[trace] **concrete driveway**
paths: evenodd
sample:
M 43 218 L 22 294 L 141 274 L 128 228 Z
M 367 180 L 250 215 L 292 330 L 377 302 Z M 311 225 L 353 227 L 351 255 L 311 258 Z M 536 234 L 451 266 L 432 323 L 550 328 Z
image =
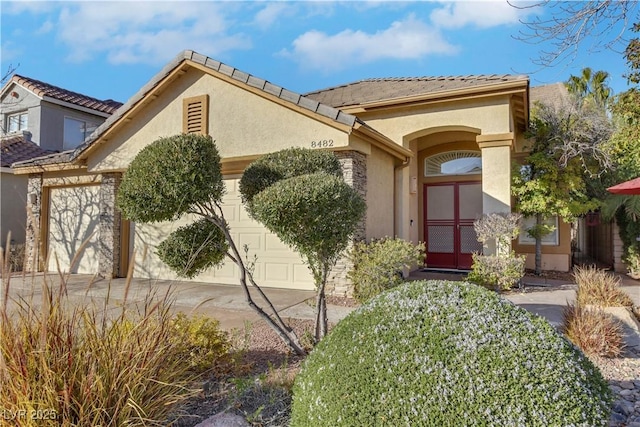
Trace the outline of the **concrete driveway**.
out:
M 143 279 L 132 279 L 129 285 L 126 279 L 100 279 L 87 275 L 68 275 L 62 280 L 59 275 L 38 273 L 30 275 L 14 275 L 8 280 L 3 277 L 3 296 L 8 285 L 10 298 L 9 305 L 16 304 L 10 299 L 21 298 L 31 300 L 35 306 L 41 302 L 43 283 L 57 290 L 61 282 L 65 282 L 69 300 L 82 305 L 90 303 L 103 307 L 108 298 L 108 309 L 117 310 L 124 304 L 131 306 L 138 304 L 151 294 L 158 298 L 168 294 L 174 301 L 173 307 L 177 311 L 202 313 L 218 319 L 224 329 L 242 328 L 246 323 L 259 319 L 258 315 L 249 307 L 241 288 L 237 286 L 206 283 Z M 516 291 L 503 295 L 507 299 L 529 311 L 544 316 L 554 327 L 562 324 L 562 312 L 567 303 L 575 301 L 575 285 L 569 283 L 535 278 L 526 278 L 523 292 Z M 283 318 L 314 319 L 314 291 L 305 291 L 269 288 L 262 288 Z M 416 272 L 411 275 L 411 280 L 428 279 L 463 280 L 465 276 L 460 274 L 429 272 Z M 640 305 L 640 282 L 624 276 L 622 287 L 632 298 L 636 305 Z M 328 305 L 329 321 L 334 323 L 345 317 L 352 309 L 344 306 Z M 252 289 L 251 294 L 257 303 L 266 307 L 256 291 Z

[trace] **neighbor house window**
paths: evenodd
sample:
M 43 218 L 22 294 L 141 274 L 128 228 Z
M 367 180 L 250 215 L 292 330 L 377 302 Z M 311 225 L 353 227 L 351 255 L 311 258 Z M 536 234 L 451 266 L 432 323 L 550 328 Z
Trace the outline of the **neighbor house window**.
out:
M 522 245 L 535 245 L 535 239 L 528 234 L 527 230 L 535 226 L 536 222 L 536 217 L 524 217 L 521 222 L 519 237 L 518 242 Z M 553 228 L 552 232 L 542 237 L 542 245 L 559 245 L 558 218 L 556 215 L 547 219 L 543 220 L 543 224 Z
M 98 126 L 94 123 L 69 117 L 65 117 L 64 122 L 64 134 L 63 149 L 66 150 L 75 148 L 84 142 L 84 141 Z
M 28 112 L 19 112 L 21 113 L 12 114 L 7 117 L 7 133 L 22 131 L 27 129 L 28 125 Z
M 424 165 L 424 173 L 426 177 L 434 176 L 451 175 L 481 174 L 482 170 L 482 162 L 480 152 L 474 151 L 452 151 L 438 154 L 425 158 Z

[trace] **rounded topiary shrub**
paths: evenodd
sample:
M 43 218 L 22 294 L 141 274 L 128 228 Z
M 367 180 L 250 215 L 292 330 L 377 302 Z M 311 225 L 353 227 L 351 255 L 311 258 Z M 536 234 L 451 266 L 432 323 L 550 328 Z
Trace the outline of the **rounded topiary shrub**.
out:
M 479 286 L 463 282 L 421 281 L 410 283 L 383 293 L 349 315 L 312 351 L 295 381 L 291 426 L 572 426 L 607 425 L 611 392 L 596 367 L 545 320 L 533 315 Z

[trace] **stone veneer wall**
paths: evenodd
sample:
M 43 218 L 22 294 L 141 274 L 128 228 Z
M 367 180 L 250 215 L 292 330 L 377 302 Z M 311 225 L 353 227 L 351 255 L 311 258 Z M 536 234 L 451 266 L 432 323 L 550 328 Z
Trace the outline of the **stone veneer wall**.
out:
M 121 213 L 116 207 L 116 194 L 121 181 L 122 173 L 106 173 L 102 175 L 99 193 L 99 210 L 100 214 L 99 223 L 99 240 L 98 257 L 99 273 L 101 277 L 112 278 L 117 276 L 119 271 L 120 249 Z
M 366 155 L 356 151 L 337 151 L 335 153 L 339 160 L 342 166 L 345 182 L 351 186 L 366 200 L 367 176 L 367 162 Z M 331 295 L 346 296 L 351 296 L 353 290 L 350 282 L 347 277 L 347 273 L 351 269 L 352 264 L 345 255 L 336 264 L 329 275 L 327 287 L 327 294 Z M 366 239 L 366 214 L 356 230 L 353 240 L 358 242 Z
M 42 211 L 42 194 L 43 174 L 29 174 L 28 178 L 27 193 L 27 203 L 26 207 L 27 211 L 25 248 L 25 259 L 23 268 L 25 272 L 35 272 L 40 270 L 40 250 L 40 226 Z M 33 204 L 32 202 L 32 194 L 36 196 Z

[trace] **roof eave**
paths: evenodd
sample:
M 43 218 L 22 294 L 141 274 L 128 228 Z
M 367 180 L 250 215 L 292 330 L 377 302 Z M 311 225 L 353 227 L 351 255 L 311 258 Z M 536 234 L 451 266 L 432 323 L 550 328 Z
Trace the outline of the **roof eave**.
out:
M 514 80 L 505 82 L 494 83 L 459 89 L 439 91 L 407 97 L 401 97 L 361 104 L 341 107 L 342 111 L 352 114 L 360 113 L 382 109 L 396 108 L 427 104 L 438 102 L 446 102 L 457 101 L 472 98 L 492 96 L 499 94 L 505 94 L 528 90 L 529 81 L 528 78 Z
M 24 175 L 36 173 L 65 171 L 86 169 L 86 166 L 77 164 L 76 163 L 66 162 L 43 164 L 42 165 L 32 164 L 20 165 L 19 162 L 13 164 L 12 167 L 15 175 Z
M 108 118 L 111 114 L 97 110 L 87 107 L 81 106 L 77 104 L 60 100 L 46 95 L 40 98 L 47 102 L 86 113 L 93 115 L 99 116 L 104 118 Z
M 358 120 L 353 128 L 354 134 L 362 138 L 373 145 L 400 160 L 405 161 L 413 157 L 412 151 L 399 145 L 389 138 L 367 125 Z
M 192 51 L 184 51 L 169 63 L 113 115 L 104 122 L 84 144 L 77 148 L 72 157 L 71 161 L 81 161 L 86 160 L 89 154 L 98 146 L 108 141 L 110 137 L 123 122 L 131 120 L 136 113 L 159 94 L 167 85 L 186 72 L 190 66 L 277 103 L 290 109 L 306 115 L 348 133 L 351 131 L 356 121 L 355 117 L 339 109 L 331 107 L 290 91 L 208 57 Z

